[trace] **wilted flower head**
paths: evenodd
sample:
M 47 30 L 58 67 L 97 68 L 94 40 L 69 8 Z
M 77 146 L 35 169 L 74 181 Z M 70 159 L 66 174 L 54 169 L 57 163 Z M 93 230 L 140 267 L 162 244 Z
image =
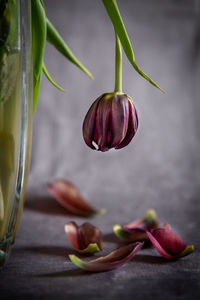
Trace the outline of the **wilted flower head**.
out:
M 106 93 L 97 98 L 96 100 L 92 105 L 89 110 L 84 120 L 83 125 L 83 137 L 86 143 L 90 148 L 98 150 L 103 152 L 107 151 L 112 148 L 119 149 L 124 147 L 128 145 L 134 136 L 137 130 L 138 126 L 138 118 L 136 109 L 133 103 L 131 98 L 126 94 L 122 93 Z

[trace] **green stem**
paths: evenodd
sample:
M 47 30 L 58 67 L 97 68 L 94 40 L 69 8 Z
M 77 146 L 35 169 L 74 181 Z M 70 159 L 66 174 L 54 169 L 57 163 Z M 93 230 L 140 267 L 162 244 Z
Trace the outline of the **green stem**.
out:
M 122 92 L 122 51 L 120 41 L 116 33 L 115 34 L 116 38 L 115 53 L 115 92 Z

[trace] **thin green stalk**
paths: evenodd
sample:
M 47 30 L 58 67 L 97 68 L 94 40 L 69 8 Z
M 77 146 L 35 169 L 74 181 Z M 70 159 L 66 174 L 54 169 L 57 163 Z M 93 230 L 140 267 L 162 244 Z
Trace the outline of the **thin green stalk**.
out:
M 122 92 L 122 51 L 120 41 L 116 33 L 115 35 L 116 39 L 115 52 L 115 92 Z

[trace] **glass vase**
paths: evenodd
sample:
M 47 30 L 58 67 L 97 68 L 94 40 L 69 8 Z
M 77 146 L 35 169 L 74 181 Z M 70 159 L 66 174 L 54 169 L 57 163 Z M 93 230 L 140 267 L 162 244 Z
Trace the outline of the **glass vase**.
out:
M 24 0 L 0 0 L 0 266 L 3 266 L 7 260 L 19 225 L 25 197 L 29 169 L 32 135 L 32 66 L 31 43 L 31 16 L 30 1 Z

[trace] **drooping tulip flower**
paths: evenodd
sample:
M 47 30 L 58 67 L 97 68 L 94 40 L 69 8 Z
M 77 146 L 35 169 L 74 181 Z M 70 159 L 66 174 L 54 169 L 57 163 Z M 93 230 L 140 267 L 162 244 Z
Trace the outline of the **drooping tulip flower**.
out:
M 112 148 L 121 149 L 129 144 L 136 133 L 138 126 L 138 115 L 134 104 L 130 96 L 122 92 L 122 54 L 121 43 L 117 31 L 115 31 L 116 42 L 115 49 L 115 85 L 114 92 L 102 94 L 91 106 L 83 122 L 83 137 L 86 143 L 90 148 L 105 152 Z
M 91 223 L 87 222 L 79 226 L 73 221 L 66 223 L 64 227 L 65 231 L 66 234 L 69 240 L 72 245 L 78 252 L 83 253 L 92 253 L 97 252 L 102 250 L 102 235 L 100 230 L 96 227 L 91 224 Z
M 149 239 L 160 254 L 165 258 L 171 260 L 180 258 L 190 254 L 194 251 L 194 246 L 192 245 L 188 245 L 172 230 L 171 229 L 168 223 L 167 223 L 162 226 L 162 227 L 152 230 L 151 232 L 147 230 L 146 232 L 149 238 Z
M 128 145 L 136 133 L 138 126 L 138 117 L 136 109 L 131 98 L 127 94 L 121 93 L 106 93 L 97 98 L 96 100 L 92 105 L 87 113 L 83 123 L 83 137 L 86 143 L 90 148 L 98 150 L 103 152 L 107 151 L 112 148 L 120 149 Z

